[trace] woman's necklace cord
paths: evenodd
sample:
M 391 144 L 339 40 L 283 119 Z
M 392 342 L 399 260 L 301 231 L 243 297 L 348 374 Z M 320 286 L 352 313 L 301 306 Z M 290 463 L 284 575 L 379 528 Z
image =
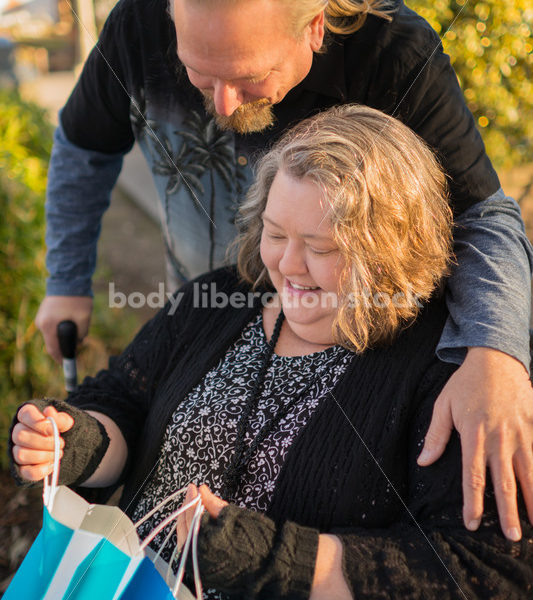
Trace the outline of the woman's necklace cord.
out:
M 276 321 L 272 335 L 263 355 L 261 367 L 253 388 L 248 398 L 238 424 L 234 454 L 223 474 L 222 481 L 222 498 L 229 501 L 233 498 L 238 488 L 242 473 L 249 459 L 259 444 L 270 432 L 280 419 L 276 419 L 277 415 L 264 425 L 245 453 L 245 437 L 250 418 L 258 403 L 261 389 L 267 370 L 281 331 L 285 316 L 282 308 Z

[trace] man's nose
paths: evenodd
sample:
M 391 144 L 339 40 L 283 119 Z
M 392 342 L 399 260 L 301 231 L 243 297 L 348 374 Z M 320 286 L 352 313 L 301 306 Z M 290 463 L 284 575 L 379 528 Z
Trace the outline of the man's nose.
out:
M 231 116 L 237 108 L 242 105 L 242 94 L 237 87 L 223 81 L 215 82 L 213 99 L 215 106 L 216 112 L 223 116 Z

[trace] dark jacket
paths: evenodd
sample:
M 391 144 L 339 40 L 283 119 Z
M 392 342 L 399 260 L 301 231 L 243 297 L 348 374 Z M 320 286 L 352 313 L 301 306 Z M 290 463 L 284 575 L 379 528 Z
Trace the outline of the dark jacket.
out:
M 287 127 L 320 110 L 342 103 L 360 103 L 383 111 L 400 119 L 424 139 L 437 153 L 451 179 L 451 203 L 457 213 L 495 193 L 500 186 L 470 112 L 466 105 L 448 56 L 444 52 L 438 35 L 423 18 L 405 6 L 402 0 L 393 0 L 394 9 L 392 22 L 370 15 L 360 30 L 348 36 L 332 35 L 325 53 L 315 55 L 310 74 L 273 108 L 277 119 L 275 127 L 264 132 L 245 136 L 234 135 L 234 162 L 239 157 L 253 158 L 258 151 L 264 151 Z M 205 112 L 200 94 L 190 83 L 178 60 L 176 52 L 176 33 L 167 11 L 167 0 L 120 0 L 107 20 L 96 49 L 90 55 L 79 81 L 61 114 L 61 122 L 69 140 L 82 148 L 108 153 L 123 152 L 130 148 L 133 141 L 167 132 L 171 151 L 173 146 L 170 135 L 179 135 L 187 116 L 194 110 L 204 119 Z M 154 144 L 153 153 L 160 154 L 160 146 Z M 231 167 L 227 168 L 239 174 L 239 165 Z M 175 127 L 164 127 L 165 122 Z
M 458 436 L 454 435 L 442 458 L 432 467 L 420 468 L 415 464 L 431 417 L 434 400 L 456 367 L 436 360 L 434 350 L 447 314 L 444 303 L 437 299 L 425 307 L 415 323 L 403 331 L 391 346 L 369 350 L 355 357 L 329 397 L 324 400 L 292 445 L 276 484 L 268 515 L 279 524 L 288 520 L 340 536 L 344 546 L 345 573 L 356 598 L 465 598 L 524 598 L 533 584 L 533 533 L 522 510 L 524 539 L 516 545 L 504 539 L 500 531 L 492 489 L 485 494 L 485 512 L 482 527 L 472 534 L 462 524 L 461 454 Z M 182 287 L 179 309 L 170 315 L 170 304 L 146 324 L 124 353 L 112 361 L 109 370 L 87 379 L 68 400 L 76 406 L 105 413 L 117 423 L 127 441 L 130 456 L 124 473 L 125 487 L 120 506 L 130 511 L 156 460 L 168 420 L 191 389 L 215 365 L 261 307 L 257 297 L 249 308 L 195 308 L 201 283 L 214 284 L 220 293 L 251 292 L 247 286 L 239 284 L 233 270 L 221 269 Z

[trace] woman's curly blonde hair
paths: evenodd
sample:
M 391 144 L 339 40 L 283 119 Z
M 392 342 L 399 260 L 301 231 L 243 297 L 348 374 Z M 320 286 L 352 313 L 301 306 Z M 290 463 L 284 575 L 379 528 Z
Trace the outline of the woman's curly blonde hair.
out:
M 336 342 L 359 353 L 378 344 L 390 342 L 399 330 L 413 321 L 419 310 L 419 301 L 427 301 L 447 273 L 451 258 L 452 214 L 448 204 L 446 178 L 430 149 L 414 132 L 397 120 L 368 106 L 346 105 L 330 109 L 301 122 L 285 134 L 257 164 L 256 178 L 238 214 L 238 267 L 241 277 L 256 289 L 260 286 L 273 287 L 260 256 L 260 244 L 263 226 L 262 219 L 272 182 L 279 170 L 297 179 L 307 178 L 317 185 L 329 207 L 333 236 L 345 265 L 341 273 L 338 308 L 333 331 Z

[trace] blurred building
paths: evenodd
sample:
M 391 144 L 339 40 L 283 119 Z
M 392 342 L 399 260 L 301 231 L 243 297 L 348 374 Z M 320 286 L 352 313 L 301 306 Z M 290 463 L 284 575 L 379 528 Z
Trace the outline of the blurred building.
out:
M 78 50 L 78 29 L 69 4 L 66 0 L 0 0 L 0 25 L 0 36 L 10 40 L 16 45 L 15 56 L 17 64 L 24 73 L 33 67 L 38 73 L 45 73 L 51 71 L 60 71 L 73 69 L 77 62 Z

